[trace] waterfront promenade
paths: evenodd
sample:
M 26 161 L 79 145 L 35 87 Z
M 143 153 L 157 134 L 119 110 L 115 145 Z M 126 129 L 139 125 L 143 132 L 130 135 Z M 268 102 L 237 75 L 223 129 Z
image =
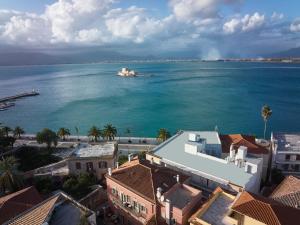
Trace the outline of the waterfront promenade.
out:
M 113 140 L 118 142 L 118 149 L 120 155 L 126 155 L 130 153 L 137 153 L 145 151 L 149 151 L 159 144 L 156 138 L 144 137 L 117 137 Z M 107 141 L 100 138 L 99 137 L 99 141 L 95 142 L 91 140 L 88 136 L 72 136 L 65 137 L 65 140 L 59 140 L 56 149 L 57 155 L 63 158 L 68 155 L 68 151 L 65 149 L 73 149 L 78 143 L 82 143 L 99 144 L 106 142 Z M 0 155 L 0 156 L 7 155 L 19 150 L 19 148 L 23 146 L 40 147 L 46 147 L 46 145 L 37 143 L 35 134 L 25 134 L 15 141 L 14 145 L 14 149 L 6 152 Z M 61 151 L 58 149 L 64 149 Z

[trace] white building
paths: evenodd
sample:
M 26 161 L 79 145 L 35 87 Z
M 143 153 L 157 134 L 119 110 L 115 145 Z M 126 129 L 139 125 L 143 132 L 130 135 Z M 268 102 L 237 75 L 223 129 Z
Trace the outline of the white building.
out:
M 218 186 L 231 191 L 239 191 L 242 189 L 258 193 L 260 186 L 262 171 L 262 159 L 249 154 L 247 154 L 247 147 L 240 146 L 237 152 L 234 149 L 227 158 L 223 159 L 221 157 L 221 141 L 217 132 L 181 131 L 154 149 L 152 153 L 147 155 L 147 159 L 154 163 L 165 164 L 165 166 L 184 172 L 191 176 L 191 181 L 194 185 L 211 190 L 213 190 Z
M 272 133 L 271 137 L 272 149 L 272 167 L 275 168 L 280 169 L 285 174 L 292 174 L 299 175 L 300 173 L 300 133 Z

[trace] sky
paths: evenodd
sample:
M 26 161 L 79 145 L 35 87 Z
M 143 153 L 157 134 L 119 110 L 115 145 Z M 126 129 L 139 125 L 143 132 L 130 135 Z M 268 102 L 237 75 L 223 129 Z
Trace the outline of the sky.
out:
M 236 57 L 263 56 L 270 53 L 300 47 L 300 0 L 175 0 L 62 0 L 0 0 L 0 46 L 46 51 L 44 49 L 70 49 L 86 47 L 115 51 L 132 55 L 179 56 L 188 56 L 209 59 L 215 59 L 225 57 Z

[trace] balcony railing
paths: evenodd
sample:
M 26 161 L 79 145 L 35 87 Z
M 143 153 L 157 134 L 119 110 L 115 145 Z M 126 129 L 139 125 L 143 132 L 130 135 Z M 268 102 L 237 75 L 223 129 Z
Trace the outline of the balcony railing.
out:
M 112 195 L 111 196 L 112 202 L 119 207 L 124 211 L 128 213 L 134 217 L 138 220 L 144 223 L 146 220 L 146 215 L 140 212 L 137 212 L 132 204 L 125 202 L 123 202 L 118 198 Z

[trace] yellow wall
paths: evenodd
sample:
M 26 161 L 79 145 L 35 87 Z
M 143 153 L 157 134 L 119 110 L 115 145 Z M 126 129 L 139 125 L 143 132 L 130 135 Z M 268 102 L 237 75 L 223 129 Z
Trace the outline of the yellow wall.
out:
M 265 225 L 265 223 L 263 223 L 252 218 L 247 216 L 244 216 L 244 221 L 243 225 Z

